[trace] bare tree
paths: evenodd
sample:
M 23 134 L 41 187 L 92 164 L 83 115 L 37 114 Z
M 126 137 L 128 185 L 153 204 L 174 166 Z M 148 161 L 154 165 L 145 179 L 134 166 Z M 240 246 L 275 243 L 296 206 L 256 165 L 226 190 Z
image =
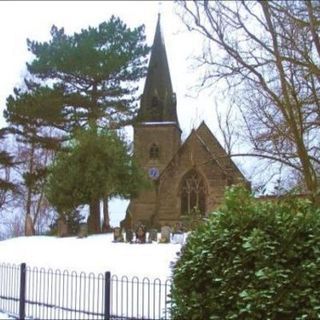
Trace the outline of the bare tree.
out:
M 235 146 L 239 141 L 240 137 L 239 132 L 238 132 L 236 127 L 237 119 L 235 110 L 237 106 L 231 102 L 227 107 L 227 108 L 224 113 L 220 112 L 217 103 L 215 107 L 216 108 L 215 112 L 217 116 L 218 123 L 219 129 L 222 135 L 224 148 L 229 156 L 230 155 L 232 154 Z
M 4 210 L 12 200 L 13 197 L 17 191 L 16 185 L 14 183 L 12 177 L 12 170 L 14 166 L 14 160 L 13 156 L 9 152 L 8 142 L 6 139 L 6 134 L 5 129 L 0 129 L 0 140 L 1 144 L 0 151 L 0 212 Z
M 312 1 L 297 2 L 295 1 L 280 1 L 178 1 L 181 17 L 189 30 L 199 32 L 204 38 L 204 48 L 202 57 L 198 57 L 199 67 L 203 67 L 205 71 L 202 86 L 211 87 L 217 82 L 222 82 L 239 106 L 245 124 L 247 137 L 252 147 L 251 152 L 237 155 L 250 155 L 276 162 L 297 172 L 303 178 L 304 188 L 314 196 L 319 188 L 320 149 L 319 144 L 319 118 L 320 46 L 318 34 L 320 26 L 320 2 Z
M 21 212 L 23 212 L 22 220 L 27 221 L 27 217 L 32 220 L 34 232 L 41 233 L 49 226 L 45 224 L 50 220 L 53 213 L 53 209 L 48 202 L 45 196 L 45 187 L 48 165 L 52 162 L 55 152 L 51 150 L 43 148 L 39 148 L 33 143 L 21 143 L 17 142 L 16 151 L 16 158 L 19 163 L 15 171 L 20 182 L 20 195 L 16 200 Z

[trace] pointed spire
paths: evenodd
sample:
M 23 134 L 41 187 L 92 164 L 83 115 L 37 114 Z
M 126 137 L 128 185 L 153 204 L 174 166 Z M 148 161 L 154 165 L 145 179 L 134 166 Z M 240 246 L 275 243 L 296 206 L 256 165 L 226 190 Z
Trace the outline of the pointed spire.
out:
M 141 100 L 141 104 L 138 116 L 139 121 L 157 122 L 172 121 L 178 123 L 176 109 L 176 99 L 172 87 L 170 74 L 164 41 L 162 35 L 160 21 L 160 13 L 159 13 L 154 39 L 152 47 L 147 76 L 143 93 Z

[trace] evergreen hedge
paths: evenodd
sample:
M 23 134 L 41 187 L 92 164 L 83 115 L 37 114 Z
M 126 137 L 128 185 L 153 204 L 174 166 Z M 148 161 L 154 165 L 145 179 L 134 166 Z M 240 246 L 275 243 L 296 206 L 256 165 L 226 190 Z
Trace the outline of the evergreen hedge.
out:
M 259 201 L 253 198 L 246 189 L 234 185 L 227 191 L 224 205 L 217 211 L 209 215 L 208 219 L 190 235 L 178 261 L 173 268 L 172 311 L 173 319 L 282 319 L 320 319 L 320 209 L 314 208 L 308 200 L 291 199 L 276 201 Z

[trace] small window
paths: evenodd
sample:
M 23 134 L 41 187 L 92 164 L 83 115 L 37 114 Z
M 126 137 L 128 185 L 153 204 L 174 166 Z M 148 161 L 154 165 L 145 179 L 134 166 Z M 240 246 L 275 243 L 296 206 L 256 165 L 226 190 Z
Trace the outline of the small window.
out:
M 149 155 L 150 159 L 158 159 L 160 155 L 160 151 L 158 146 L 156 144 L 152 144 L 151 148 L 150 146 Z

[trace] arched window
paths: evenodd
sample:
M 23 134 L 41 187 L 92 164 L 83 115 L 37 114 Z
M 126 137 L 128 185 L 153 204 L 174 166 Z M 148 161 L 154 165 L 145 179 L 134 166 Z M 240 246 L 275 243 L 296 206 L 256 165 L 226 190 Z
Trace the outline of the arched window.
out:
M 158 159 L 160 156 L 160 151 L 159 146 L 154 143 L 154 145 L 153 143 L 149 150 L 149 158 L 152 159 Z
M 201 176 L 197 172 L 196 170 L 191 170 L 183 177 L 181 185 L 181 214 L 183 215 L 192 213 L 196 210 L 203 214 L 205 213 L 205 189 L 204 182 Z

